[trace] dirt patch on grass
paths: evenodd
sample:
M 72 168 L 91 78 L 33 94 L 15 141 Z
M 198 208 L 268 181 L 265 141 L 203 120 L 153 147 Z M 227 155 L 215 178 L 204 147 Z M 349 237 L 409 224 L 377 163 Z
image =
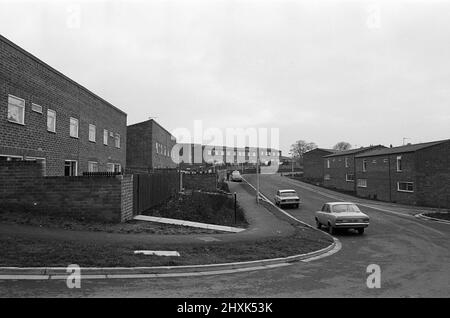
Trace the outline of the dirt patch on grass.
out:
M 0 223 L 5 224 L 12 224 L 27 225 L 39 227 L 77 231 L 88 231 L 127 234 L 156 234 L 161 235 L 184 234 L 220 234 L 224 232 L 205 229 L 158 223 L 133 220 L 126 222 L 117 224 L 113 223 L 107 223 L 85 222 L 78 220 L 71 220 L 64 217 L 60 217 L 53 215 L 44 215 L 35 213 L 0 211 Z
M 246 221 L 243 209 L 237 205 L 236 216 L 234 208 L 234 199 L 230 196 L 218 193 L 216 194 L 210 194 L 192 191 L 188 194 L 175 196 L 166 203 L 154 208 L 148 210 L 143 213 L 145 215 L 169 218 L 227 226 L 231 226 L 244 228 L 248 227 L 248 222 Z
M 311 252 L 327 247 L 332 243 L 331 239 L 323 233 L 298 225 L 294 234 L 287 237 L 273 237 L 269 239 L 255 241 L 229 242 L 212 242 L 207 244 L 197 245 L 176 244 L 138 243 L 81 242 L 68 239 L 53 241 L 25 237 L 18 235 L 12 235 L 0 234 L 0 266 L 18 266 L 22 267 L 39 266 L 66 266 L 70 264 L 77 264 L 84 267 L 93 266 L 165 266 L 211 264 L 255 260 L 284 257 Z M 166 257 L 134 255 L 134 250 L 170 250 L 180 252 L 181 257 Z
M 433 212 L 431 213 L 425 213 L 423 214 L 424 216 L 433 218 L 440 219 L 448 221 L 450 221 L 450 212 Z

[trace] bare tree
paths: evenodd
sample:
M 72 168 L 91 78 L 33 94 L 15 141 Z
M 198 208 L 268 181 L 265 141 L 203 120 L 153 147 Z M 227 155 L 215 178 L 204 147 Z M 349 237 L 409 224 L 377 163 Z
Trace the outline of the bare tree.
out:
M 303 154 L 308 151 L 315 149 L 318 146 L 313 142 L 307 142 L 303 140 L 299 140 L 292 144 L 291 146 L 290 153 L 291 155 L 294 159 L 299 160 L 303 158 Z
M 342 142 L 338 142 L 333 148 L 334 150 L 341 151 L 349 150 L 353 147 L 352 146 L 351 144 L 347 142 L 341 141 Z

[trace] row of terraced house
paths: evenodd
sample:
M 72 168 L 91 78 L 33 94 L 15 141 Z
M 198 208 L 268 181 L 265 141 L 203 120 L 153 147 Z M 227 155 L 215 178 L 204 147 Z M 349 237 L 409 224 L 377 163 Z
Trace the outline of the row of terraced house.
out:
M 450 139 L 416 144 L 412 144 L 396 147 L 387 147 L 380 145 L 360 148 L 344 151 L 338 151 L 327 149 L 317 148 L 304 154 L 304 177 L 306 181 L 316 183 L 325 187 L 371 199 L 413 205 L 446 208 L 450 208 Z
M 144 156 L 146 168 L 170 168 L 175 166 L 169 154 L 175 142 L 174 137 L 153 119 L 139 124 L 127 126 L 127 114 L 81 85 L 66 76 L 2 36 L 0 36 L 0 161 L 37 161 L 42 163 L 44 176 L 76 176 L 88 172 L 124 172 L 127 165 Z
M 127 114 L 121 110 L 0 35 L 0 161 L 37 161 L 42 163 L 45 176 L 74 176 L 81 175 L 85 172 L 146 172 L 156 169 L 176 168 L 180 161 L 187 163 L 227 164 L 255 163 L 258 154 L 263 163 L 278 161 L 280 154 L 278 150 L 272 149 L 224 147 L 197 145 L 180 145 L 175 157 L 180 156 L 179 161 L 173 160 L 174 155 L 172 151 L 177 142 L 173 135 L 153 119 L 127 126 Z

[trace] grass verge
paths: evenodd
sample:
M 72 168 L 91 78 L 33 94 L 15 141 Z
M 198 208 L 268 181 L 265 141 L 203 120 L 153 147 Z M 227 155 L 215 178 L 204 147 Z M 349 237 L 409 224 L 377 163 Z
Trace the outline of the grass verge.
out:
M 248 261 L 291 256 L 315 251 L 329 246 L 333 241 L 324 234 L 302 226 L 297 226 L 294 234 L 287 237 L 280 236 L 258 241 L 228 242 L 214 242 L 196 245 L 177 244 L 163 245 L 154 243 L 98 242 L 85 243 L 68 239 L 64 240 L 52 240 L 38 239 L 21 235 L 10 235 L 0 234 L 0 266 L 17 266 L 21 267 L 42 266 L 60 266 L 64 267 L 70 264 L 77 264 L 84 267 L 93 266 L 105 266 L 109 267 L 120 266 L 165 266 L 211 264 Z M 134 250 L 171 250 L 180 252 L 181 257 L 169 257 L 134 255 Z
M 59 229 L 75 231 L 84 231 L 101 232 L 127 234 L 145 234 L 168 235 L 179 234 L 177 235 L 202 234 L 220 234 L 225 232 L 189 227 L 174 225 L 132 220 L 122 223 L 117 224 L 94 222 L 89 221 L 84 222 L 79 220 L 70 219 L 53 215 L 46 215 L 29 212 L 20 212 L 0 211 L 0 224 L 25 225 L 54 229 Z

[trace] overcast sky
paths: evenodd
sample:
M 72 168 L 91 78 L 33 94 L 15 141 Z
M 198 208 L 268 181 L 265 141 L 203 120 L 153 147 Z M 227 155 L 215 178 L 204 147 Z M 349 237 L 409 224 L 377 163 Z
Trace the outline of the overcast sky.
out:
M 321 147 L 331 147 L 339 141 L 347 141 L 357 147 L 370 144 L 401 145 L 405 136 L 412 143 L 450 138 L 450 1 L 287 1 L 238 0 L 172 1 L 0 1 L 0 33 L 23 48 L 118 107 L 128 114 L 128 124 L 139 122 L 152 116 L 170 131 L 180 127 L 192 129 L 194 119 L 203 120 L 204 128 L 251 127 L 279 128 L 281 149 L 285 155 L 294 141 L 300 139 L 314 142 Z

